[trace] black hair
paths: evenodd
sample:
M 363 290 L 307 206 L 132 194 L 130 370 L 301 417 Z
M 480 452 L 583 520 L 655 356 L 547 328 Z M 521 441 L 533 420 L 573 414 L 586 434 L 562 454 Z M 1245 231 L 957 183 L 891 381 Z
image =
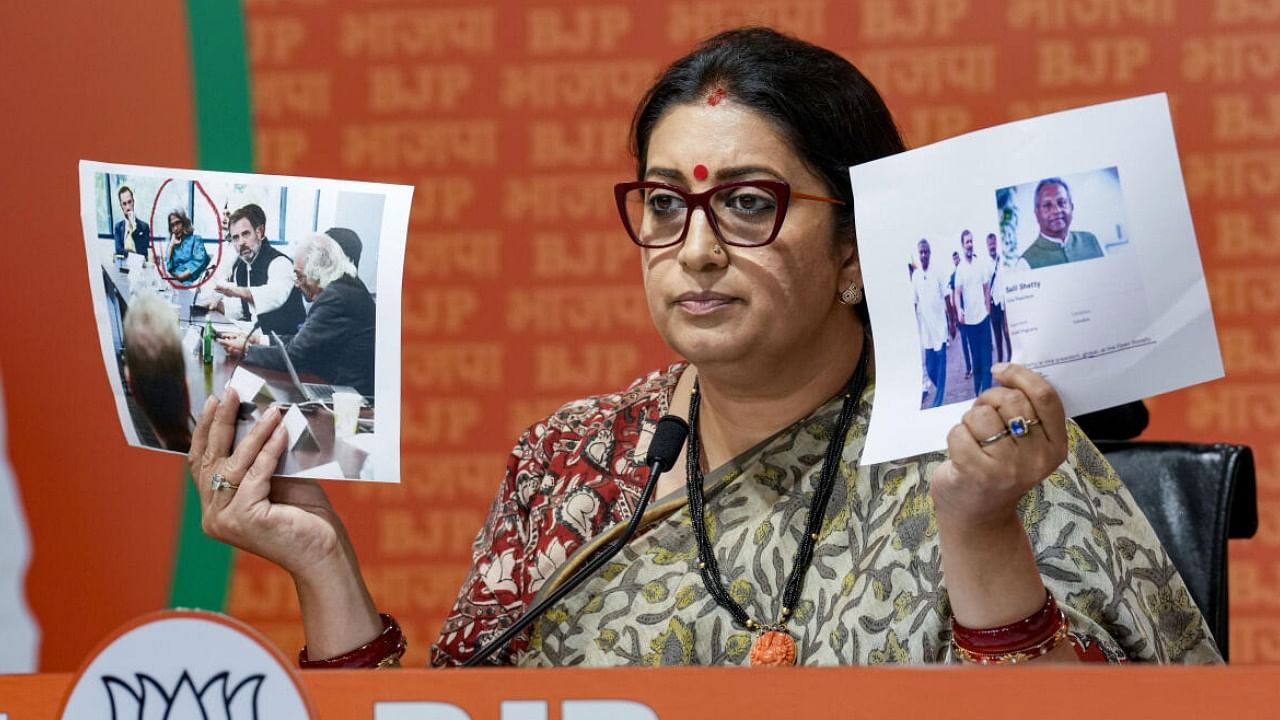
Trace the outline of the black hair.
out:
M 642 179 L 646 172 L 647 152 L 651 133 L 663 116 L 675 106 L 700 101 L 714 88 L 723 89 L 727 98 L 760 113 L 776 127 L 802 159 L 825 182 L 832 196 L 846 203 L 837 209 L 837 227 L 842 237 L 853 238 L 853 199 L 847 168 L 902 151 L 906 146 L 882 97 L 866 77 L 850 62 L 831 51 L 765 27 L 746 27 L 722 32 L 702 42 L 695 50 L 668 67 L 641 100 L 634 115 L 631 130 L 631 147 L 637 161 L 637 177 Z
M 266 215 L 262 208 L 255 203 L 250 203 L 238 209 L 230 214 L 228 218 L 228 225 L 234 224 L 242 219 L 247 219 L 253 228 L 260 228 L 266 226 Z

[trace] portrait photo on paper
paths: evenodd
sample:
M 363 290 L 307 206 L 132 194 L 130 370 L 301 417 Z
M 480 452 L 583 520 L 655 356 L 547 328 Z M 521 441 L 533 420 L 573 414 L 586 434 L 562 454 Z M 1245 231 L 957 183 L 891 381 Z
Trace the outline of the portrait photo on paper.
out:
M 1110 166 L 1037 178 L 994 190 L 993 198 L 998 227 L 998 260 L 991 284 L 993 303 L 998 299 L 1011 350 L 1030 356 L 1029 366 L 1047 373 L 1051 367 L 1108 354 L 1136 350 L 1156 342 L 1142 331 L 1153 323 L 1137 243 L 1129 229 L 1121 174 L 1117 166 Z M 1044 337 L 1041 327 L 1054 326 L 1057 338 Z M 1076 290 L 1085 285 L 1091 289 L 1086 295 Z
M 399 475 L 399 316 L 401 279 L 410 187 L 81 162 L 81 216 L 98 339 L 124 437 L 131 446 L 187 454 L 205 400 L 236 389 L 236 438 L 242 438 L 270 409 L 306 420 L 305 432 L 291 432 L 276 474 L 295 476 L 322 466 L 330 478 L 396 481 Z M 343 398 L 343 424 L 339 428 L 334 396 Z
M 1058 392 L 1069 415 L 1085 413 L 1218 377 L 1222 372 L 1207 289 L 1177 155 L 1167 97 L 1150 95 L 1053 113 L 986 128 L 850 168 L 859 256 L 869 313 L 876 327 L 876 409 L 869 424 L 865 456 L 880 461 L 945 447 L 947 432 L 995 382 L 993 368 L 1009 361 L 1042 375 Z M 905 422 L 916 432 L 893 432 Z
M 1019 269 L 1033 269 L 1102 258 L 1125 250 L 1130 241 L 1125 229 L 1124 201 L 1118 169 L 1112 166 L 1088 172 L 1041 178 L 1019 185 L 997 189 L 994 198 L 998 218 L 1002 260 Z

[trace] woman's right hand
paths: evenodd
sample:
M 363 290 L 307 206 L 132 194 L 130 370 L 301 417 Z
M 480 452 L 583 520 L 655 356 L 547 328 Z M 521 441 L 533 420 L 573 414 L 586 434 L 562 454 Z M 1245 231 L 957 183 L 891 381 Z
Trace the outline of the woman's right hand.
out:
M 272 476 L 288 441 L 279 411 L 271 406 L 231 453 L 231 445 L 236 433 L 239 399 L 234 389 L 228 388 L 220 402 L 212 397 L 206 402 L 193 435 L 189 456 L 192 474 L 201 498 L 203 530 L 211 537 L 270 560 L 295 576 L 302 576 L 344 555 L 345 532 L 323 489 L 315 481 L 283 478 L 273 482 Z M 239 489 L 213 489 L 212 480 L 215 473 Z
M 206 402 L 193 435 L 188 459 L 201 501 L 203 529 L 209 536 L 262 557 L 282 567 L 294 577 L 310 659 L 330 658 L 365 644 L 378 635 L 383 626 L 361 574 L 355 554 L 342 523 L 319 484 L 312 480 L 272 477 L 288 442 L 278 409 L 271 407 L 230 453 L 236 432 L 239 399 L 234 389 L 227 388 L 221 401 L 212 397 Z M 214 475 L 239 488 L 213 489 Z

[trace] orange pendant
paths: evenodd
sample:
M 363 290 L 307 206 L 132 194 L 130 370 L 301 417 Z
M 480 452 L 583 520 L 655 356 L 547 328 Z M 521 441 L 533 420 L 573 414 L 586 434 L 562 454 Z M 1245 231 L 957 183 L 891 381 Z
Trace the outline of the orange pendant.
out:
M 796 661 L 796 647 L 794 639 L 785 631 L 771 630 L 760 635 L 753 644 L 750 654 L 750 662 L 753 667 L 787 667 L 794 666 Z

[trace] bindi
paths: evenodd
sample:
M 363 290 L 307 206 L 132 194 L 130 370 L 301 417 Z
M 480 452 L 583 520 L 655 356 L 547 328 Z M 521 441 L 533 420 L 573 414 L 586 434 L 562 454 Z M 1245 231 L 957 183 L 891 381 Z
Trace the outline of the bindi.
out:
M 727 91 L 722 87 L 715 87 L 708 95 L 706 101 L 708 105 L 714 107 L 716 106 L 727 97 Z
M 693 170 L 693 174 L 696 180 L 703 181 L 707 179 L 709 173 L 707 167 L 702 164 L 697 164 Z

